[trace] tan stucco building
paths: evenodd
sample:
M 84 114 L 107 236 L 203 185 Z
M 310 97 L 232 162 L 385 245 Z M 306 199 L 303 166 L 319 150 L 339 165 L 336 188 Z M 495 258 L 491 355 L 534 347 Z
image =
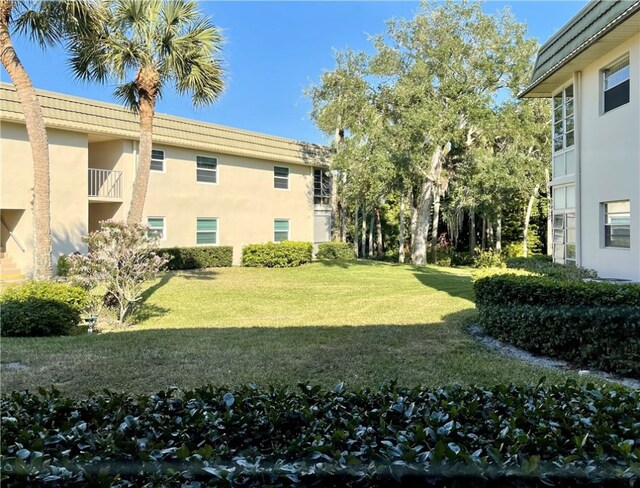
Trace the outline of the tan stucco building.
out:
M 319 243 L 330 239 L 330 197 L 326 183 L 328 176 L 328 150 L 321 146 L 157 113 L 155 120 L 153 160 L 143 220 L 162 235 L 160 246 L 231 245 L 234 249 L 234 264 L 240 264 L 242 247 L 247 244 L 286 239 Z M 60 255 L 86 250 L 81 237 L 98 227 L 100 221 L 109 219 L 124 220 L 129 208 L 136 168 L 139 130 L 137 116 L 120 106 L 38 90 L 48 132 L 51 174 L 51 222 L 54 264 Z M 32 157 L 22 112 L 12 85 L 2 83 L 0 87 L 0 198 L 2 275 L 31 274 L 33 230 L 31 203 L 33 183 Z

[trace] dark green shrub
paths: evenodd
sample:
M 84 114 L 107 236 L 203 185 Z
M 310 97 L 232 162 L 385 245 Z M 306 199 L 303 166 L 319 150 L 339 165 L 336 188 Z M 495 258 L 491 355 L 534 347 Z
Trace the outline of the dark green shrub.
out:
M 520 487 L 561 486 L 636 486 L 640 469 L 640 451 L 637 446 L 640 391 L 613 387 L 580 386 L 570 381 L 563 385 L 533 386 L 500 385 L 490 388 L 451 386 L 443 388 L 400 388 L 393 384 L 374 389 L 345 390 L 340 384 L 333 391 L 302 384 L 297 391 L 249 386 L 231 389 L 209 386 L 186 392 L 171 390 L 148 396 L 132 397 L 106 392 L 80 400 L 68 399 L 54 390 L 33 394 L 19 391 L 2 400 L 1 465 L 4 486 L 350 486 L 354 487 L 403 486 L 516 486 Z
M 158 249 L 157 253 L 163 255 L 169 259 L 167 266 L 170 270 L 192 269 L 220 267 L 228 267 L 232 266 L 233 256 L 233 246 L 199 246 L 197 247 L 179 247 Z
M 256 244 L 248 245 L 243 248 L 242 262 L 243 266 L 252 267 L 263 267 L 278 268 L 299 266 L 303 264 L 311 262 L 313 250 L 311 242 L 282 241 L 284 242 L 274 243 Z
M 338 260 L 352 260 L 356 258 L 355 252 L 353 244 L 342 242 L 323 242 L 318 245 L 317 259 Z
M 67 277 L 69 272 L 69 264 L 68 257 L 65 255 L 60 255 L 57 261 L 56 272 L 57 275 L 63 277 Z
M 629 376 L 640 377 L 640 285 L 623 285 L 598 282 L 584 282 L 536 276 L 522 276 L 503 274 L 480 279 L 475 282 L 476 303 L 480 322 L 488 333 L 497 338 L 534 352 L 567 360 L 577 365 L 596 368 Z
M 545 276 L 553 277 L 572 280 L 580 280 L 597 277 L 597 273 L 593 270 L 588 269 L 575 266 L 561 264 L 552 262 L 552 257 L 539 255 L 525 258 L 523 257 L 510 258 L 505 261 L 508 268 L 521 269 Z
M 463 252 L 453 251 L 451 254 L 451 265 L 455 267 L 456 266 L 472 266 L 474 263 L 474 255 L 469 252 Z
M 79 324 L 83 310 L 88 304 L 89 300 L 88 293 L 83 289 L 63 283 L 33 281 L 25 284 L 9 288 L 0 295 L 1 324 L 1 336 L 37 336 L 64 335 L 68 333 L 72 327 Z

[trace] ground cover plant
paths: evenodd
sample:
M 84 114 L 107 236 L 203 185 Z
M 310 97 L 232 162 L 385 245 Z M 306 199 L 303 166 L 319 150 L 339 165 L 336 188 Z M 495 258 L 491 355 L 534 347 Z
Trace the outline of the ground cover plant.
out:
M 589 282 L 537 276 L 520 276 L 509 274 L 501 274 L 480 279 L 475 282 L 476 299 L 479 315 L 479 321 L 488 333 L 499 339 L 531 351 L 564 359 L 584 367 L 591 367 L 634 377 L 640 377 L 640 285 L 623 285 L 599 282 Z
M 471 387 L 449 386 L 441 389 L 423 388 L 404 389 L 392 383 L 375 389 L 345 389 L 341 384 L 330 390 L 303 384 L 296 390 L 249 386 L 234 388 L 205 387 L 189 391 L 169 390 L 148 396 L 130 397 L 107 392 L 81 401 L 66 398 L 53 389 L 40 394 L 16 393 L 1 402 L 3 412 L 1 458 L 3 486 L 92 484 L 96 486 L 142 484 L 181 486 L 277 486 L 321 484 L 335 486 L 412 486 L 418 483 L 439 486 L 533 486 L 635 486 L 640 472 L 640 392 L 611 387 L 598 388 L 569 381 L 562 385 Z
M 562 382 L 569 377 L 587 381 L 573 372 L 549 371 L 486 350 L 466 333 L 465 326 L 476 317 L 469 269 L 425 267 L 363 261 L 355 262 L 318 262 L 295 268 L 274 269 L 234 267 L 200 271 L 168 272 L 146 291 L 134 325 L 112 329 L 116 332 L 55 338 L 3 338 L 1 379 L 3 395 L 15 390 L 53 385 L 67 394 L 79 397 L 104 388 L 135 393 L 149 393 L 173 386 L 192 388 L 205 384 L 246 384 L 292 386 L 304 380 L 327 387 L 342 381 L 354 386 L 376 386 L 395 378 L 403 385 L 441 386 L 450 383 L 491 385 L 498 382 L 534 383 L 545 374 L 551 382 Z M 21 363 L 25 368 L 9 369 L 8 363 Z

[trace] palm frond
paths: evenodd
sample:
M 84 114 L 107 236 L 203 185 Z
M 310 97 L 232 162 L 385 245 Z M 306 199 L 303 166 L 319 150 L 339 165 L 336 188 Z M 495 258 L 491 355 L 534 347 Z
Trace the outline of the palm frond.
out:
M 131 110 L 137 113 L 139 109 L 139 91 L 137 86 L 135 82 L 129 82 L 120 85 L 114 89 L 114 97 Z

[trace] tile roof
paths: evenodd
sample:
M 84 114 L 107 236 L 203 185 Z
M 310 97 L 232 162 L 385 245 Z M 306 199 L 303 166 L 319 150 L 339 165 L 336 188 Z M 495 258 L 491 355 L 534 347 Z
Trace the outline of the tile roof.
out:
M 640 11 L 640 0 L 596 0 L 590 2 L 540 48 L 529 85 L 521 92 L 520 96 L 526 96 L 547 78 L 564 66 L 615 28 Z M 631 21 L 636 22 L 637 18 Z
M 280 162 L 317 166 L 328 166 L 331 151 L 324 146 L 242 130 L 225 126 L 156 113 L 154 120 L 154 142 L 162 144 L 206 150 L 210 152 L 235 155 Z M 139 128 L 137 115 L 118 105 L 41 90 L 37 90 L 47 127 L 136 140 L 139 138 Z M 0 112 L 2 120 L 17 122 L 24 122 L 24 117 L 13 84 L 0 83 Z

